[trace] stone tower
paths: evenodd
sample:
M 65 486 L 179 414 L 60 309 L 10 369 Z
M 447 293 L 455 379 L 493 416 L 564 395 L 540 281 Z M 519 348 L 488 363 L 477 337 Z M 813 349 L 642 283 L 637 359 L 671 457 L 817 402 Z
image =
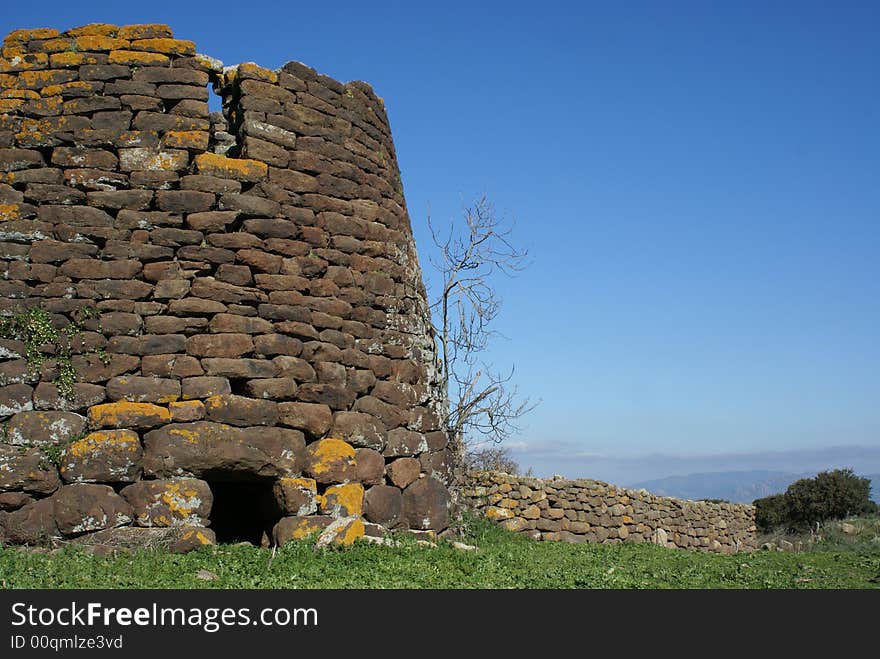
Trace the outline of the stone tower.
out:
M 0 64 L 0 396 L 0 538 L 9 543 L 33 543 L 60 538 L 110 545 L 119 537 L 154 537 L 179 550 L 216 540 L 278 544 L 322 530 L 341 542 L 387 529 L 443 530 L 448 520 L 446 437 L 440 428 L 442 401 L 427 303 L 384 104 L 364 82 L 340 83 L 294 61 L 275 71 L 249 63 L 225 68 L 162 25 L 98 25 L 67 30 L 19 30 L 5 37 Z M 222 97 L 223 113 L 208 114 L 209 84 Z

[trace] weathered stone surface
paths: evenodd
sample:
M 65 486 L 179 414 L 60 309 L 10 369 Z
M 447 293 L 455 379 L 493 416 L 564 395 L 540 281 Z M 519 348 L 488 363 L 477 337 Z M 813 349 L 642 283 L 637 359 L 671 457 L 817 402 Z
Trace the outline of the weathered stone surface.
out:
M 132 482 L 139 478 L 141 471 L 141 460 L 143 453 L 139 437 L 136 433 L 130 430 L 109 430 L 93 432 L 69 444 L 65 449 L 61 457 L 60 473 L 65 482 L 100 482 L 104 483 L 119 482 Z
M 13 384 L 0 387 L 0 416 L 7 416 L 26 411 L 32 410 L 34 406 L 32 398 L 34 390 L 31 387 L 24 384 Z
M 179 399 L 181 395 L 181 386 L 179 381 L 175 379 L 167 379 L 152 377 L 128 376 L 119 376 L 110 379 L 106 386 L 107 397 L 112 401 L 122 401 L 156 403 L 165 404 Z
M 289 400 L 294 398 L 296 393 L 297 387 L 296 382 L 291 378 L 269 378 L 267 379 L 256 379 L 248 381 L 246 388 L 248 395 L 254 398 L 273 400 Z
M 86 419 L 80 415 L 71 412 L 49 411 L 29 411 L 16 414 L 9 421 L 6 433 L 6 441 L 14 445 L 26 445 L 39 446 L 52 445 L 56 446 L 65 444 L 73 438 L 81 435 L 86 427 Z
M 333 417 L 333 423 L 330 430 L 330 435 L 341 438 L 356 447 L 371 448 L 380 451 L 384 448 L 386 429 L 380 420 L 365 413 L 341 411 L 335 413 Z
M 55 491 L 60 483 L 56 468 L 42 451 L 36 448 L 29 448 L 0 444 L 0 491 L 21 491 L 39 494 L 47 494 Z
M 213 358 L 205 358 L 200 361 L 206 373 L 210 376 L 217 376 L 240 379 L 267 378 L 275 377 L 278 373 L 279 369 L 272 361 L 253 359 Z
M 53 503 L 54 515 L 58 530 L 65 536 L 74 536 L 82 533 L 116 527 L 132 523 L 132 508 L 108 485 L 78 484 L 64 485 L 51 498 Z
M 49 410 L 80 411 L 103 402 L 106 398 L 106 393 L 103 386 L 80 382 L 74 383 L 72 395 L 68 397 L 61 394 L 56 385 L 45 382 L 40 382 L 33 391 L 33 406 L 38 410 Z
M 271 426 L 277 424 L 279 417 L 277 406 L 274 402 L 229 394 L 222 394 L 208 397 L 204 402 L 208 420 L 236 426 L 255 426 L 262 425 Z
M 396 428 L 387 433 L 387 442 L 383 454 L 388 457 L 405 456 L 413 456 L 428 450 L 427 442 L 423 434 L 403 428 Z
M 186 353 L 200 357 L 216 357 L 235 358 L 249 353 L 254 350 L 254 343 L 248 334 L 232 333 L 224 333 L 220 334 L 210 334 L 193 336 L 186 340 Z
M 283 515 L 305 516 L 314 514 L 318 510 L 319 498 L 317 492 L 317 484 L 314 479 L 301 477 L 277 479 L 273 487 L 273 492 L 275 500 Z
M 303 431 L 309 438 L 320 438 L 330 429 L 333 419 L 330 408 L 325 405 L 297 402 L 286 402 L 278 404 L 279 422 L 284 425 Z
M 404 489 L 419 478 L 421 466 L 419 460 L 414 458 L 404 457 L 393 460 L 386 466 L 386 472 L 391 483 L 399 488 Z
M 398 488 L 379 484 L 368 489 L 365 494 L 364 503 L 364 517 L 368 520 L 380 524 L 386 528 L 391 529 L 395 528 L 401 523 L 402 493 Z
M 385 459 L 379 452 L 368 448 L 357 448 L 355 457 L 356 465 L 356 480 L 365 485 L 369 485 L 380 484 L 384 482 L 385 470 Z
M 135 524 L 142 527 L 195 526 L 203 526 L 208 523 L 213 502 L 213 496 L 208 483 L 202 480 L 190 478 L 177 478 L 168 480 L 141 481 L 123 488 L 120 494 L 132 507 Z
M 208 376 L 194 377 L 182 379 L 182 396 L 184 400 L 199 399 L 203 399 L 216 396 L 231 394 L 231 387 L 228 379 L 224 377 Z
M 6 542 L 14 544 L 41 545 L 62 537 L 55 518 L 55 512 L 54 501 L 50 498 L 37 500 L 3 516 L 1 526 L 5 536 Z
M 34 501 L 33 497 L 23 492 L 0 492 L 0 511 L 11 511 L 19 509 L 28 504 Z M 2 529 L 2 522 L 0 522 L 0 529 Z
M 350 444 L 338 439 L 328 438 L 319 440 L 308 445 L 305 450 L 303 469 L 311 477 L 319 483 L 343 483 L 355 480 L 356 476 L 356 469 L 355 450 Z
M 187 401 L 180 401 L 169 403 L 169 410 L 171 414 L 172 421 L 177 422 L 187 422 L 201 420 L 205 418 L 206 413 L 204 404 L 200 401 L 196 400 L 191 400 Z
M 283 477 L 294 476 L 299 472 L 305 444 L 302 434 L 293 430 L 260 427 L 242 428 L 206 421 L 170 424 L 144 435 L 144 474 L 150 477 L 163 478 L 187 475 L 201 477 L 219 474 L 266 477 Z
M 402 520 L 409 528 L 414 529 L 440 531 L 448 527 L 448 519 L 449 493 L 446 487 L 435 479 L 426 477 L 418 480 L 403 491 L 401 509 Z

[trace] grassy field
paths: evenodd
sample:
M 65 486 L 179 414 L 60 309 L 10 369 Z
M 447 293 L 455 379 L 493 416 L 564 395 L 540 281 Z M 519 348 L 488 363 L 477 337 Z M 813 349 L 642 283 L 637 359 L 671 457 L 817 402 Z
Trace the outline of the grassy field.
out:
M 291 543 L 272 556 L 271 550 L 235 545 L 208 548 L 185 555 L 170 555 L 146 551 L 114 558 L 92 556 L 70 547 L 49 554 L 6 548 L 0 550 L 0 585 L 4 588 L 363 588 L 551 588 L 880 588 L 880 543 L 861 542 L 798 553 L 765 551 L 728 556 L 663 548 L 647 544 L 603 545 L 534 542 L 507 532 L 487 522 L 471 520 L 464 540 L 480 547 L 478 552 L 460 551 L 441 541 L 436 548 L 423 547 L 406 538 L 395 548 L 358 543 L 346 549 L 316 550 L 307 542 Z M 205 581 L 196 577 L 200 570 L 208 570 L 218 578 Z

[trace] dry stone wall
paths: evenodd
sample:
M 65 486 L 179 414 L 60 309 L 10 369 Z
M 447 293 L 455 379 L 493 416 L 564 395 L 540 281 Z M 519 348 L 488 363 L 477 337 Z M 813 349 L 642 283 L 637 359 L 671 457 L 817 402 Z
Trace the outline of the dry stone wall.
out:
M 0 418 L 6 427 L 0 445 L 0 537 L 13 544 L 63 538 L 104 544 L 141 535 L 177 549 L 225 539 L 279 544 L 329 528 L 341 542 L 394 527 L 439 531 L 448 525 L 446 437 L 439 429 L 444 397 L 437 379 L 429 314 L 384 103 L 365 82 L 339 83 L 296 61 L 273 71 L 250 63 L 225 68 L 162 25 L 97 25 L 60 31 L 48 28 L 16 31 L 5 37 L 0 62 Z M 208 113 L 209 84 L 222 97 L 223 113 Z
M 472 475 L 462 494 L 463 503 L 512 531 L 523 533 L 537 540 L 558 540 L 570 542 L 594 542 L 608 544 L 623 542 L 651 542 L 668 547 L 691 548 L 726 553 L 756 549 L 755 508 L 748 505 L 684 500 L 655 496 L 643 490 L 631 490 L 588 479 L 568 480 L 560 478 L 544 480 L 495 472 L 484 472 Z

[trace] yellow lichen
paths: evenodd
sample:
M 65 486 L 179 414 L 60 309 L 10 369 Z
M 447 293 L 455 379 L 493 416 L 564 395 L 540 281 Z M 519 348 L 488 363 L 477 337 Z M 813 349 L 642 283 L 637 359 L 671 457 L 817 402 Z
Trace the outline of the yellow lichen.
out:
M 0 92 L 0 98 L 30 99 L 36 99 L 40 98 L 40 94 L 36 91 L 32 90 L 18 89 L 5 89 Z
M 301 519 L 296 521 L 296 525 L 290 532 L 291 539 L 298 540 L 304 539 L 316 532 L 321 530 L 321 526 L 310 521 L 306 518 Z
M 170 63 L 170 59 L 165 55 L 158 53 L 140 51 L 124 50 L 114 50 L 109 55 L 109 62 L 112 64 L 119 64 L 133 66 L 138 66 L 164 64 Z
M 242 78 L 253 78 L 274 84 L 278 82 L 278 74 L 272 70 L 259 66 L 252 62 L 246 62 L 238 65 L 238 75 Z
M 90 454 L 100 451 L 105 448 L 116 448 L 127 451 L 137 451 L 139 447 L 139 438 L 136 432 L 128 430 L 111 430 L 109 431 L 98 431 L 90 433 L 82 439 L 70 444 L 66 451 L 66 455 L 75 458 L 82 458 Z
M 57 38 L 46 41 L 41 44 L 41 50 L 45 53 L 60 53 L 66 51 L 70 51 L 75 45 L 75 41 L 70 38 Z
M 210 153 L 203 153 L 195 157 L 196 165 L 200 173 L 215 176 L 249 182 L 257 182 L 268 174 L 268 166 L 260 161 L 249 159 L 233 159 L 222 155 Z
M 21 56 L 15 56 L 8 58 L 0 58 L 0 72 L 4 73 L 45 68 L 49 62 L 49 57 L 44 53 L 32 53 Z
M 147 35 L 153 35 L 157 33 L 162 33 L 168 37 L 172 37 L 172 32 L 170 26 L 163 24 L 133 24 L 120 27 L 118 32 L 118 36 L 125 39 L 136 40 L 151 38 Z
M 24 100 L 18 99 L 7 99 L 3 98 L 5 99 L 0 99 L 0 112 L 10 112 L 15 111 L 21 108 L 24 104 Z
M 309 491 L 315 493 L 317 492 L 317 484 L 314 479 L 305 477 L 296 477 L 292 478 L 288 477 L 286 478 L 281 478 L 280 480 L 282 488 L 295 488 Z
M 118 50 L 125 50 L 129 48 L 131 44 L 128 40 L 99 35 L 84 35 L 76 38 L 75 43 L 78 50 L 83 51 L 95 51 L 100 52 Z
M 176 435 L 184 438 L 184 440 L 191 444 L 197 443 L 199 439 L 199 435 L 198 432 L 192 430 L 180 428 L 173 428 L 168 430 L 169 434 Z
M 362 514 L 364 494 L 364 487 L 359 483 L 350 483 L 328 487 L 324 496 L 319 499 L 322 512 L 333 515 L 346 517 L 353 516 L 358 516 Z
M 5 45 L 11 44 L 17 42 L 27 42 L 33 40 L 49 39 L 57 37 L 61 34 L 57 29 L 49 28 L 37 28 L 33 29 L 20 29 L 9 33 L 4 40 Z
M 119 27 L 113 24 L 99 23 L 92 23 L 67 30 L 67 34 L 74 37 L 89 36 L 115 37 L 119 31 Z
M 182 131 L 172 130 L 165 133 L 163 140 L 163 145 L 168 148 L 187 148 L 202 151 L 208 149 L 209 137 L 209 132 L 205 131 Z
M 89 408 L 88 413 L 89 422 L 92 427 L 114 427 L 138 425 L 145 421 L 150 425 L 170 422 L 170 413 L 168 409 L 151 403 L 138 403 L 126 401 L 118 401 L 93 406 Z
M 349 461 L 353 465 L 355 461 L 355 449 L 349 444 L 343 440 L 331 438 L 326 438 L 309 445 L 308 450 L 312 457 L 311 469 L 312 473 L 317 474 L 325 473 L 331 469 L 334 462 L 341 461 Z
M 195 53 L 195 45 L 192 41 L 167 38 L 150 38 L 148 39 L 140 39 L 132 41 L 130 45 L 131 49 L 173 55 L 191 55 Z
M 351 545 L 358 539 L 365 535 L 365 525 L 361 519 L 353 519 L 343 533 L 337 536 L 336 543 L 340 545 L 347 546 Z

